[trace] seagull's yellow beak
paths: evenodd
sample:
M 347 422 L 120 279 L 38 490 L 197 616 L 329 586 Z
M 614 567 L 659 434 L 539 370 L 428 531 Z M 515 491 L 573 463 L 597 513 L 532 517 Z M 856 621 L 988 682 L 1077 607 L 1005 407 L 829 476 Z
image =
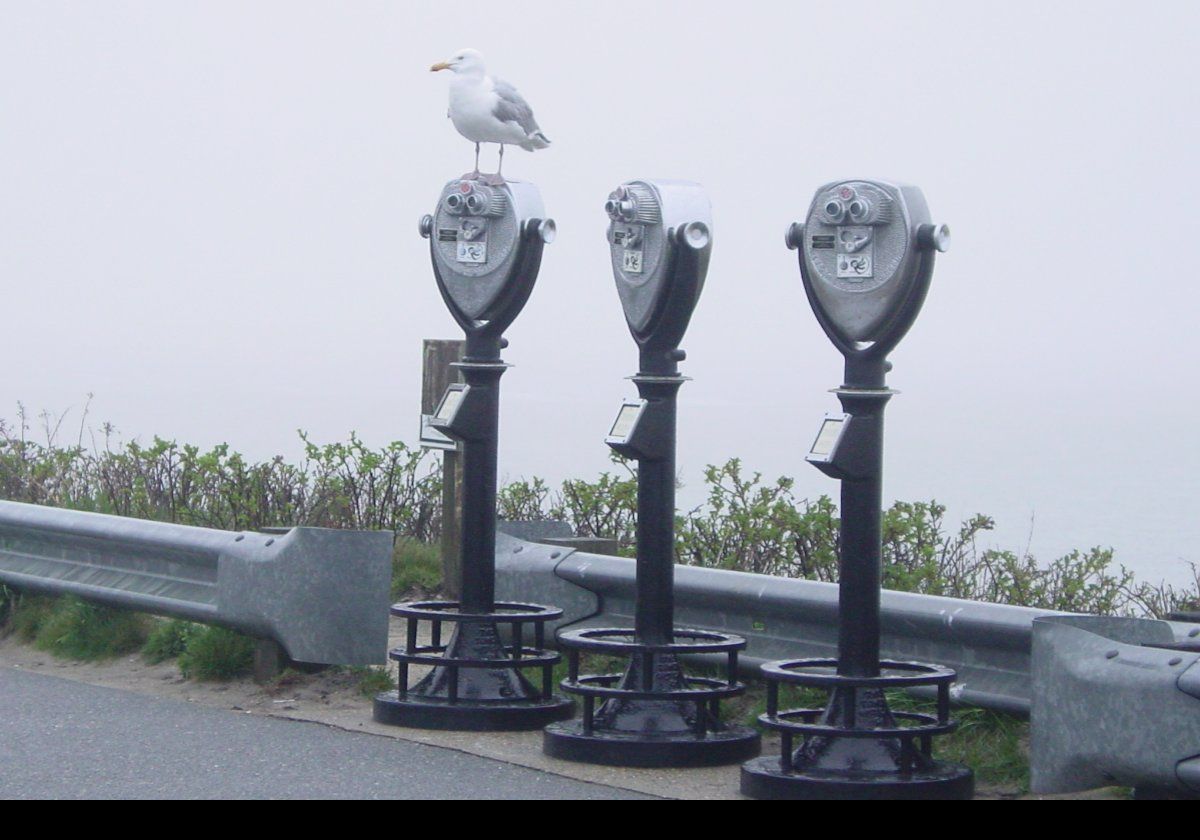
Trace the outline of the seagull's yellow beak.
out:
M 451 68 L 451 64 L 443 61 L 433 64 L 430 68 L 430 72 L 435 72 Z

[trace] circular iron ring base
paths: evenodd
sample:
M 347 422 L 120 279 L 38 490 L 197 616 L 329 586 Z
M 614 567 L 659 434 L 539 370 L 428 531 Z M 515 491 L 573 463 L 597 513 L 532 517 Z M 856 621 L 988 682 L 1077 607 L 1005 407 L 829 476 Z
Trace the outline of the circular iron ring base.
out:
M 778 756 L 765 756 L 748 762 L 741 767 L 741 794 L 757 799 L 772 800 L 960 800 L 971 799 L 974 793 L 974 774 L 970 768 L 947 762 L 937 762 L 927 771 L 905 774 L 873 774 L 855 775 L 800 769 L 790 772 L 782 771 Z
M 572 717 L 575 705 L 572 700 L 556 695 L 547 700 L 476 703 L 461 700 L 452 704 L 445 701 L 435 701 L 410 694 L 402 700 L 394 690 L 376 695 L 373 706 L 373 719 L 380 724 L 423 729 L 467 731 L 518 731 L 539 729 L 550 723 Z
M 695 767 L 728 765 L 758 755 L 761 747 L 761 735 L 748 727 L 735 726 L 701 735 L 690 733 L 676 733 L 656 736 L 647 734 L 617 733 L 595 729 L 591 735 L 584 735 L 580 720 L 546 726 L 543 737 L 543 754 L 554 758 L 584 763 L 630 767 Z

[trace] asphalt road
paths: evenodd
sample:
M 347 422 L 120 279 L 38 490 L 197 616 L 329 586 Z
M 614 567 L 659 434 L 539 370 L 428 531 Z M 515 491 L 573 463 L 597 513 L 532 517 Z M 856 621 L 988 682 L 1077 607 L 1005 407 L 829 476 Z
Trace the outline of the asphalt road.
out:
M 73 682 L 54 677 L 7 668 L 0 670 L 0 799 L 177 798 L 281 799 L 288 798 L 419 799 L 607 799 L 648 798 L 631 792 L 570 779 L 456 751 L 305 723 L 221 710 Z

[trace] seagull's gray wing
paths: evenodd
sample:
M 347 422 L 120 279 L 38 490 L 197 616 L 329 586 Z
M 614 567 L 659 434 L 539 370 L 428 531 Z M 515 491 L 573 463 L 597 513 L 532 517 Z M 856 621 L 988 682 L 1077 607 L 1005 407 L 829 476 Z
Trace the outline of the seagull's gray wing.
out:
M 498 96 L 498 100 L 493 110 L 493 115 L 502 122 L 516 122 L 528 137 L 541 131 L 534 117 L 532 109 L 516 89 L 511 84 L 499 79 L 494 79 L 494 90 Z

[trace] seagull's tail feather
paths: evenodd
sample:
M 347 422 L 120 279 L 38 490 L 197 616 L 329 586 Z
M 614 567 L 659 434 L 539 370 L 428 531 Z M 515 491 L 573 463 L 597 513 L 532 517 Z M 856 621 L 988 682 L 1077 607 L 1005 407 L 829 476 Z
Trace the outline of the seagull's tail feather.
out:
M 538 130 L 528 135 L 527 140 L 519 145 L 527 151 L 532 151 L 545 148 L 551 145 L 551 142 L 542 131 Z

